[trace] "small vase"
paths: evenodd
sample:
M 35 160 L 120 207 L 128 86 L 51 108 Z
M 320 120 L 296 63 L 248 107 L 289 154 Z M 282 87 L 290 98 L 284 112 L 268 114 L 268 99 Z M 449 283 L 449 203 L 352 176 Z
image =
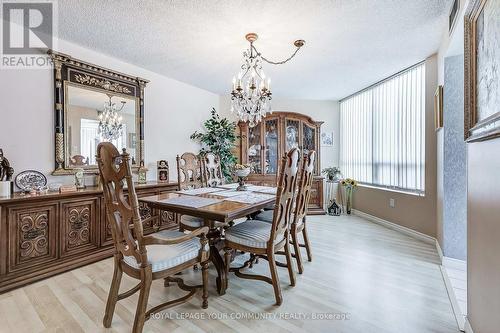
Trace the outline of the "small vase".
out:
M 352 196 L 352 188 L 348 187 L 346 187 L 346 212 L 349 216 L 351 214 Z

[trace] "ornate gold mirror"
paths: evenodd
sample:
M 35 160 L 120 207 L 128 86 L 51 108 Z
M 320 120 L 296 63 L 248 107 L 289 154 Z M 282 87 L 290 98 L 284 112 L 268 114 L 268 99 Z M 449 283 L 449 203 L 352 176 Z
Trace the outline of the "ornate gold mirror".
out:
M 132 157 L 132 164 L 136 169 L 144 159 L 144 87 L 148 81 L 140 78 L 130 76 L 81 61 L 60 53 L 49 51 L 54 64 L 55 100 L 55 168 L 54 175 L 62 175 L 73 174 L 75 168 L 83 168 L 86 173 L 98 173 L 95 155 L 97 146 L 102 141 L 112 142 L 119 150 L 125 147 Z

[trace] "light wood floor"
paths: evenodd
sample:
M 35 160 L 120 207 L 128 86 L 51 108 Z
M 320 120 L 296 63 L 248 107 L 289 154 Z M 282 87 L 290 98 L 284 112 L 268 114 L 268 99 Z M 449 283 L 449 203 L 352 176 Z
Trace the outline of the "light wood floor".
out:
M 282 307 L 275 307 L 272 286 L 260 281 L 242 280 L 231 274 L 227 294 L 220 297 L 215 294 L 214 271 L 211 272 L 211 287 L 208 310 L 201 310 L 201 297 L 194 297 L 191 302 L 165 311 L 172 319 L 152 319 L 146 322 L 145 332 L 320 332 L 358 332 L 367 333 L 390 332 L 394 333 L 429 332 L 444 333 L 458 331 L 438 265 L 438 257 L 434 247 L 357 217 L 337 217 L 321 216 L 310 218 L 308 227 L 313 249 L 313 262 L 305 262 L 305 273 L 298 276 L 296 288 L 289 287 L 286 268 L 279 268 L 284 300 Z M 127 332 L 131 331 L 137 296 L 118 302 L 111 329 L 105 330 L 101 324 L 112 272 L 112 260 L 108 259 L 0 295 L 0 332 Z M 150 296 L 150 306 L 157 304 L 167 298 L 182 294 L 175 285 L 165 289 L 160 281 L 155 281 Z M 268 314 L 277 315 L 272 319 L 234 319 L 239 316 Z M 200 281 L 200 272 L 190 270 L 183 275 L 190 281 Z M 334 318 L 326 320 L 312 320 L 313 314 L 337 314 Z M 252 270 L 267 273 L 267 262 L 262 261 Z M 134 280 L 124 277 L 122 288 L 134 286 Z M 202 319 L 183 319 L 183 316 L 198 316 Z M 288 316 L 309 316 L 291 320 Z M 227 319 L 204 319 L 210 316 Z M 245 256 L 239 256 L 237 261 L 243 260 Z

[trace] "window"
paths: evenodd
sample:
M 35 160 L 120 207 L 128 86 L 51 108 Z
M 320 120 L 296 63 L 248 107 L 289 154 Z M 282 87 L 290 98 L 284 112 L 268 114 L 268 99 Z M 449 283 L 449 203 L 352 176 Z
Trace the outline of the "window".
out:
M 345 177 L 353 178 L 364 184 L 416 193 L 423 194 L 425 189 L 425 66 L 422 62 L 400 73 L 340 101 L 341 148 L 340 157 L 341 169 Z
M 81 146 L 81 150 L 80 154 L 85 157 L 89 159 L 89 165 L 96 165 L 96 155 L 97 145 L 101 142 L 106 141 L 100 136 L 99 131 L 99 121 L 91 119 L 85 119 L 81 118 L 81 129 L 80 134 Z M 126 132 L 126 124 L 123 124 L 122 131 L 122 135 L 114 140 L 110 141 L 120 152 L 124 148 L 126 148 L 125 134 Z

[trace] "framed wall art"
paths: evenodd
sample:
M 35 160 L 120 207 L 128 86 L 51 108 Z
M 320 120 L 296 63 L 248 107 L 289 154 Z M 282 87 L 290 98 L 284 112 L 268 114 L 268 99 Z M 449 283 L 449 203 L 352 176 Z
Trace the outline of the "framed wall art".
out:
M 161 161 L 157 161 L 157 181 L 161 183 L 162 182 L 169 182 L 169 168 L 168 161 L 164 160 L 159 160 Z
M 322 132 L 321 135 L 321 146 L 333 146 L 333 132 Z
M 443 86 L 439 85 L 436 90 L 434 97 L 434 111 L 435 129 L 437 130 L 443 127 Z
M 464 26 L 465 42 L 465 68 L 465 93 L 464 118 L 465 122 L 464 135 L 467 142 L 481 141 L 500 137 L 500 0 L 471 0 L 465 16 Z

